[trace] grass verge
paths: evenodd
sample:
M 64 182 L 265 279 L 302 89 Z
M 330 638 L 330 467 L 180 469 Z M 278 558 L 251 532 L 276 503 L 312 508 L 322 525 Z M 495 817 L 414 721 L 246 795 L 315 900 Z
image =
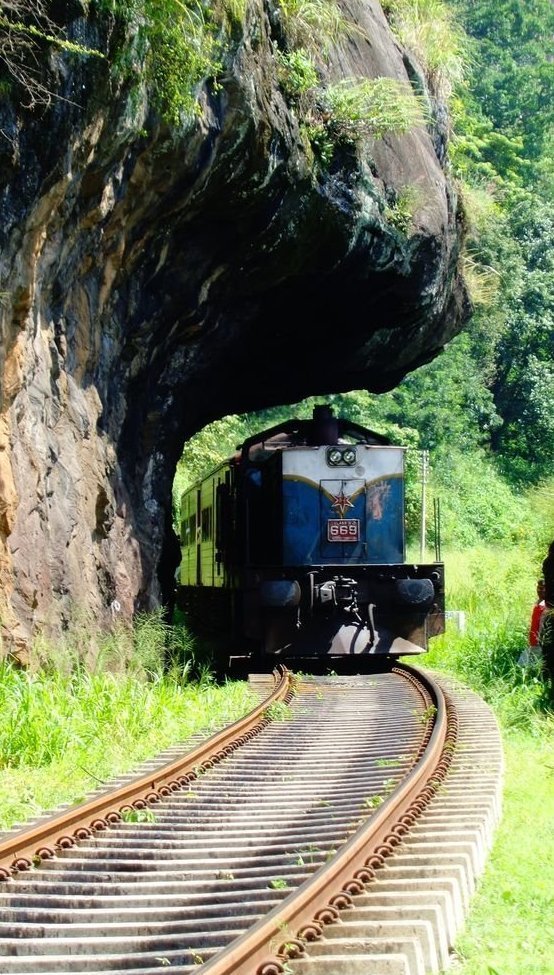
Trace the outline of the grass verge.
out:
M 541 738 L 526 731 L 504 733 L 506 768 L 503 815 L 485 873 L 473 902 L 469 921 L 456 947 L 455 975 L 553 975 L 554 971 L 554 833 L 554 722 L 545 720 Z
M 234 681 L 219 687 L 206 675 L 196 683 L 182 682 L 182 671 L 152 676 L 148 679 L 137 673 L 88 673 L 81 668 L 65 673 L 40 669 L 32 673 L 20 671 L 5 663 L 0 667 L 0 828 L 6 829 L 63 802 L 78 803 L 89 793 L 115 775 L 128 771 L 148 757 L 199 732 L 209 733 L 240 717 L 255 705 L 256 699 L 246 684 Z
M 460 633 L 450 626 L 446 635 L 434 642 L 425 664 L 459 677 L 488 701 L 497 715 L 502 729 L 506 762 L 503 817 L 465 929 L 457 943 L 453 971 L 458 975 L 554 975 L 554 842 L 554 717 L 551 692 L 538 670 L 521 667 L 517 661 L 527 645 L 528 626 L 539 567 L 523 549 L 477 547 L 461 553 L 446 555 L 447 606 L 466 613 L 466 632 Z

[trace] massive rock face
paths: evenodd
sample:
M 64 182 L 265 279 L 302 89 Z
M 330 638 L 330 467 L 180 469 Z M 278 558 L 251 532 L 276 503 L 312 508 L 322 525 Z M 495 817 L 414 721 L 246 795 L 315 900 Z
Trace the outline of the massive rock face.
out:
M 164 574 L 171 578 L 171 481 L 184 440 L 210 420 L 224 414 L 296 400 L 306 395 L 362 388 L 378 391 L 393 387 L 410 369 L 433 357 L 462 324 L 467 304 L 457 265 L 460 242 L 455 195 L 441 165 L 445 142 L 438 124 L 366 143 L 357 153 L 339 154 L 328 169 L 316 165 L 295 113 L 279 88 L 271 45 L 279 28 L 274 0 L 251 0 L 245 28 L 229 52 L 220 86 L 199 90 L 200 115 L 179 133 L 157 120 L 144 91 L 139 99 L 113 81 L 106 62 L 51 53 L 61 95 L 46 112 L 32 114 L 5 103 L 0 116 L 2 350 L 0 440 L 0 608 L 7 650 L 22 646 L 37 629 L 63 627 L 76 607 L 88 607 L 102 626 L 159 602 Z M 419 73 L 396 43 L 377 1 L 343 0 L 341 5 L 365 32 L 348 38 L 329 60 L 329 78 L 384 75 L 403 80 Z M 385 203 L 406 186 L 417 188 L 417 204 L 409 234 L 387 223 Z M 75 1 L 64 8 L 69 35 L 93 46 L 104 44 L 102 30 Z

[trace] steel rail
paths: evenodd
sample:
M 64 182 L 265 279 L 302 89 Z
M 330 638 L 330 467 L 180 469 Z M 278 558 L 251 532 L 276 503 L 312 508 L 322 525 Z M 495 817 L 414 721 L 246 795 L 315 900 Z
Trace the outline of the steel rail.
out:
M 394 668 L 419 689 L 427 705 L 430 732 L 426 744 L 406 778 L 366 824 L 362 826 L 338 851 L 334 857 L 279 905 L 209 962 L 201 967 L 204 975 L 284 975 L 287 959 L 302 956 L 306 942 L 317 940 L 321 936 L 324 925 L 338 921 L 340 910 L 352 906 L 352 894 L 363 893 L 366 883 L 374 879 L 375 871 L 401 842 L 410 827 L 434 796 L 438 787 L 446 776 L 450 761 L 455 730 L 448 727 L 447 704 L 443 691 L 431 678 L 410 667 L 404 665 Z
M 274 674 L 275 688 L 267 698 L 244 717 L 211 736 L 194 749 L 183 756 L 110 792 L 106 792 L 70 809 L 51 816 L 34 826 L 17 831 L 0 842 L 0 880 L 6 880 L 11 876 L 29 868 L 40 860 L 53 858 L 57 850 L 69 848 L 78 841 L 121 821 L 122 815 L 129 811 L 143 809 L 186 786 L 204 772 L 232 753 L 238 747 L 254 737 L 270 723 L 264 712 L 276 701 L 288 701 L 292 696 L 293 674 L 281 666 Z

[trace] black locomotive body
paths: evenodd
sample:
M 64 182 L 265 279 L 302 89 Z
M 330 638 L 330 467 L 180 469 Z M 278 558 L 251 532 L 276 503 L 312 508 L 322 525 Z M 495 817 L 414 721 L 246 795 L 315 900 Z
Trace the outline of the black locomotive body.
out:
M 442 563 L 419 565 L 405 563 L 404 520 L 404 448 L 392 446 L 387 439 L 350 421 L 334 418 L 329 407 L 316 407 L 313 420 L 291 420 L 244 441 L 238 453 L 184 493 L 181 504 L 181 559 L 177 601 L 203 629 L 240 652 L 256 652 L 281 658 L 312 657 L 352 654 L 393 656 L 424 652 L 429 637 L 444 631 L 444 579 Z

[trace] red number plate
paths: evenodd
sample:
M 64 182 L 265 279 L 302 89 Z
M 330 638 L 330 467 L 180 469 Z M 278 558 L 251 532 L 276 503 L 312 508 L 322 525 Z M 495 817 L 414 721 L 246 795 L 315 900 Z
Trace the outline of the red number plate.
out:
M 327 521 L 327 540 L 330 542 L 337 542 L 341 543 L 356 542 L 360 541 L 360 523 L 359 519 L 331 519 Z

